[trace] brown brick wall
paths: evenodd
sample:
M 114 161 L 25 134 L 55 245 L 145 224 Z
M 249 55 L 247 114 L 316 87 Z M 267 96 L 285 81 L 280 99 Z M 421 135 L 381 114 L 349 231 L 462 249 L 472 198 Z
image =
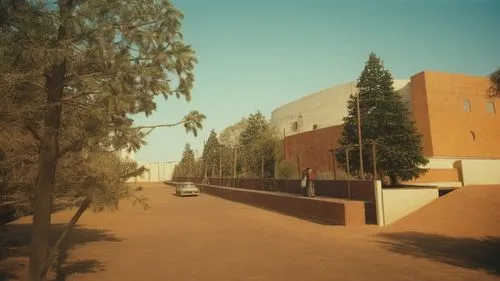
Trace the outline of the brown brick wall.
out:
M 290 136 L 285 138 L 285 159 L 289 161 L 296 161 L 298 155 L 299 156 L 301 169 L 308 167 L 312 168 L 319 172 L 333 172 L 333 161 L 331 153 L 329 151 L 330 149 L 339 147 L 338 141 L 342 133 L 343 125 L 338 126 L 333 126 Z
M 365 217 L 364 202 L 338 199 L 314 199 L 295 196 L 251 190 L 239 189 L 208 185 L 203 185 L 203 192 L 212 195 L 226 199 L 259 207 L 288 214 L 296 217 L 327 224 L 342 225 L 346 226 L 357 225 L 365 225 Z

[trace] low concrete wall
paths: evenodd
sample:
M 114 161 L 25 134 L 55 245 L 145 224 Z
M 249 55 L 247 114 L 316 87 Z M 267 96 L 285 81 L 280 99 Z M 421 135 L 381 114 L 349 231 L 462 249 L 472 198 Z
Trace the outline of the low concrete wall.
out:
M 375 189 L 376 181 L 344 180 L 317 180 L 315 183 L 316 195 L 320 197 L 347 199 L 358 201 L 363 201 L 365 205 L 365 214 L 366 224 L 377 224 L 377 220 L 375 198 Z M 250 190 L 269 191 L 292 194 L 301 194 L 300 180 L 265 179 L 256 179 L 240 178 L 236 179 L 230 178 L 209 178 L 209 184 L 217 186 L 233 187 Z M 172 181 L 179 182 L 190 181 L 200 185 L 203 179 L 194 177 L 190 178 L 184 177 L 175 177 Z
M 300 218 L 327 224 L 350 226 L 353 225 L 365 225 L 365 213 L 364 202 L 358 201 L 351 201 L 339 199 L 323 198 L 306 198 L 292 195 L 252 190 L 239 189 L 208 185 L 200 185 L 204 193 L 233 201 L 247 204 L 283 213 Z
M 462 178 L 464 186 L 471 185 L 495 185 L 500 184 L 500 160 L 494 159 L 465 159 L 460 161 L 460 165 L 462 172 Z
M 436 188 L 383 188 L 377 187 L 377 197 L 376 195 L 378 220 L 381 227 L 392 223 L 416 211 L 439 197 L 439 190 Z

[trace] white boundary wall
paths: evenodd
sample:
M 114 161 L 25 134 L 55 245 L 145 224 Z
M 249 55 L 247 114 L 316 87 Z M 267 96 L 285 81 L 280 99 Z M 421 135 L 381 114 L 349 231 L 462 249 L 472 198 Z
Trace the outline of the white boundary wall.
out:
M 439 190 L 435 188 L 400 188 L 382 189 L 380 181 L 377 181 L 375 188 L 376 188 L 377 221 L 379 226 L 386 226 L 414 212 L 435 200 L 439 198 Z
M 149 171 L 144 172 L 142 175 L 137 177 L 128 179 L 127 182 L 160 182 L 173 179 L 172 177 L 175 167 L 178 163 L 176 162 L 152 162 L 148 163 L 138 163 L 138 166 L 145 166 Z
M 493 185 L 500 184 L 500 160 L 496 159 L 464 159 L 460 161 L 461 163 L 462 177 L 464 186 L 471 185 Z

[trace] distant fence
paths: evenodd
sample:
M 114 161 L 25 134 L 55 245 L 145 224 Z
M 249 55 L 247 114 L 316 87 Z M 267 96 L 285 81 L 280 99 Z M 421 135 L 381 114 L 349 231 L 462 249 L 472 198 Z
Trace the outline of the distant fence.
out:
M 377 224 L 377 218 L 375 200 L 376 194 L 374 181 L 349 180 L 316 180 L 315 185 L 316 195 L 326 197 L 345 199 L 365 202 L 365 214 L 366 222 L 370 224 Z M 209 184 L 213 185 L 246 189 L 264 191 L 269 191 L 293 194 L 301 194 L 300 180 L 267 179 L 229 178 L 209 178 Z M 191 182 L 201 184 L 204 179 L 201 177 L 175 177 L 171 179 L 175 182 Z

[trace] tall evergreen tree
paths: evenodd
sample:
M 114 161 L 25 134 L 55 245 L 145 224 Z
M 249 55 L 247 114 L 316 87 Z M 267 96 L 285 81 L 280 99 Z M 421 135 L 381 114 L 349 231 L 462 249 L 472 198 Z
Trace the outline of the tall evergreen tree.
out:
M 186 143 L 184 149 L 181 160 L 178 165 L 179 169 L 179 175 L 183 177 L 192 177 L 195 175 L 196 167 L 194 150 L 191 147 L 190 143 Z
M 202 155 L 204 165 L 207 171 L 207 176 L 209 175 L 213 176 L 218 175 L 221 152 L 222 147 L 217 137 L 217 133 L 213 129 L 210 133 L 203 150 L 203 157 Z
M 376 141 L 377 155 L 377 173 L 383 179 L 393 185 L 419 177 L 425 170 L 420 168 L 429 162 L 423 155 L 423 148 L 421 144 L 421 136 L 417 131 L 407 105 L 393 87 L 393 79 L 391 74 L 382 64 L 379 57 L 371 52 L 357 83 L 361 121 L 361 128 L 363 148 L 363 165 L 365 172 L 373 172 L 373 164 L 370 145 Z M 344 129 L 339 142 L 343 147 L 350 147 L 349 166 L 351 174 L 357 174 L 360 169 L 357 122 L 357 114 L 356 95 L 351 95 L 348 104 L 348 115 L 344 119 Z M 336 156 L 339 162 L 346 167 L 345 151 L 339 150 Z

